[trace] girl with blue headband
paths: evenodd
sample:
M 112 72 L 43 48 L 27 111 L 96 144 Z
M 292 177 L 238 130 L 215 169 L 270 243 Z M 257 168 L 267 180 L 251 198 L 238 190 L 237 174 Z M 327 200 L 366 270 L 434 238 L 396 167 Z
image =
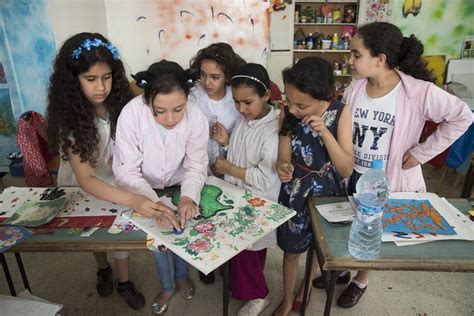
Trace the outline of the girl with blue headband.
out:
M 47 110 L 48 128 L 48 141 L 52 150 L 61 154 L 61 160 L 58 176 L 58 186 L 79 186 L 86 192 L 106 201 L 129 206 L 142 215 L 164 219 L 178 227 L 173 213 L 142 195 L 133 194 L 119 189 L 114 186 L 111 164 L 113 141 L 118 117 L 124 105 L 133 98 L 118 51 L 108 40 L 98 33 L 80 33 L 66 40 L 55 59 L 54 68 L 50 81 L 49 97 Z M 128 305 L 135 310 L 145 305 L 144 297 L 129 279 L 128 262 L 128 252 L 115 252 L 114 257 L 117 268 L 118 280 L 115 288 L 125 299 Z M 93 254 L 98 264 L 97 279 L 98 277 L 97 289 L 99 296 L 110 296 L 113 292 L 112 271 L 105 252 Z

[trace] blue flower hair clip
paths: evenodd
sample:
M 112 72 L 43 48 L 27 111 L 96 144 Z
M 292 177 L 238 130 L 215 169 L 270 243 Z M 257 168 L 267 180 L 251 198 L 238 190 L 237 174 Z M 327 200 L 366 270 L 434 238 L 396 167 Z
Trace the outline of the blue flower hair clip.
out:
M 77 49 L 73 50 L 72 55 L 71 53 L 72 58 L 77 59 L 79 59 L 81 55 L 83 49 L 90 51 L 92 47 L 98 47 L 102 46 L 109 50 L 109 51 L 112 55 L 114 60 L 118 60 L 119 58 L 119 52 L 117 48 L 111 44 L 109 43 L 105 43 L 101 40 L 96 38 L 97 39 L 90 40 L 92 39 L 86 39 Z

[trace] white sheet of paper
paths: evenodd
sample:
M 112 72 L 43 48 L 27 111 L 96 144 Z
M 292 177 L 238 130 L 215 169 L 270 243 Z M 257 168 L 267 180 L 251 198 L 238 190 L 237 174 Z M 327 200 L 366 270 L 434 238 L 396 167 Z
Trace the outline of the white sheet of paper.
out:
M 323 218 L 325 218 L 329 222 L 335 223 L 338 222 L 352 222 L 355 217 L 355 210 L 350 202 L 338 202 L 340 203 L 335 203 L 320 205 L 317 206 L 317 209 Z
M 0 295 L 0 315 L 22 316 L 26 315 L 37 316 L 45 316 L 49 315 L 54 316 L 62 309 L 63 305 L 59 304 L 51 303 L 47 301 L 32 295 L 26 290 L 15 297 L 3 295 Z

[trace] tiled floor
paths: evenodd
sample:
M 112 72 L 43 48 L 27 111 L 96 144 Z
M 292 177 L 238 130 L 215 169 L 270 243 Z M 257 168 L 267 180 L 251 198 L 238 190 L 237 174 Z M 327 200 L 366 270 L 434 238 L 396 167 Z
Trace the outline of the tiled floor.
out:
M 96 265 L 91 253 L 26 253 L 22 255 L 34 294 L 48 300 L 64 304 L 64 315 L 151 315 L 150 305 L 154 297 L 160 290 L 152 254 L 147 251 L 131 252 L 131 278 L 145 295 L 147 303 L 146 307 L 138 311 L 131 310 L 116 292 L 110 298 L 100 298 L 95 291 L 95 277 Z M 474 315 L 474 302 L 473 295 L 474 273 L 464 273 L 401 272 L 377 271 L 372 273 L 368 289 L 358 305 L 350 309 L 342 309 L 334 305 L 332 315 Z M 188 302 L 178 296 L 174 298 L 166 315 L 222 315 L 222 278 L 218 275 L 215 285 L 208 286 L 200 283 L 197 271 L 191 268 L 190 275 L 196 286 L 196 297 Z M 268 251 L 266 274 L 273 303 L 260 315 L 270 315 L 279 303 L 282 296 L 282 282 L 281 269 L 282 253 L 278 248 Z M 322 315 L 324 305 L 325 295 L 323 291 L 314 289 L 307 315 Z M 440 173 L 427 167 L 424 171 L 428 190 L 433 191 Z M 13 256 L 8 253 L 7 258 L 11 268 L 17 289 L 21 288 L 21 280 L 14 263 Z M 230 315 L 235 315 L 243 302 L 231 299 L 230 306 Z M 440 195 L 445 195 L 452 185 L 453 175 L 448 175 Z M 4 276 L 0 272 L 0 294 L 9 294 Z M 301 258 L 299 265 L 299 278 L 302 278 L 304 258 Z M 456 195 L 460 194 L 462 181 L 455 188 Z M 339 285 L 336 290 L 336 297 L 341 293 L 344 287 Z

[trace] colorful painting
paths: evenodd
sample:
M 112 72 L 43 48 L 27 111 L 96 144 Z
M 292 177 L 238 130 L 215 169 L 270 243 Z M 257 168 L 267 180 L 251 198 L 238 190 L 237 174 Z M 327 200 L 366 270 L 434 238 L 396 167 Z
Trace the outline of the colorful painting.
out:
M 470 0 L 452 0 L 428 1 L 424 0 L 412 1 L 408 1 L 394 0 L 394 9 L 390 21 L 399 27 L 405 36 L 409 36 L 413 33 L 424 45 L 424 51 L 425 55 L 446 55 L 447 59 L 454 58 L 459 58 L 464 41 L 465 36 L 474 34 L 474 1 Z
M 119 49 L 123 58 L 130 67 L 132 73 L 147 69 L 149 65 L 162 59 L 166 59 L 175 61 L 185 68 L 189 68 L 189 61 L 199 50 L 215 42 L 225 42 L 230 44 L 236 52 L 249 62 L 255 62 L 265 65 L 269 48 L 269 16 L 267 11 L 270 3 L 260 0 L 230 0 L 222 1 L 212 0 L 206 1 L 184 0 L 179 1 L 169 0 L 123 1 L 105 0 L 109 38 Z
M 217 215 L 217 212 L 227 210 L 233 208 L 233 201 L 231 200 L 224 201 L 231 204 L 225 205 L 219 202 L 219 199 L 223 192 L 220 188 L 212 185 L 205 184 L 201 192 L 201 198 L 199 206 L 200 208 L 200 213 L 202 217 L 207 218 Z M 172 202 L 174 206 L 178 205 L 180 198 L 180 191 L 175 191 L 172 195 Z
M 210 194 L 207 199 L 216 199 L 218 203 L 230 208 L 220 211 L 209 217 L 200 216 L 187 222 L 186 227 L 183 232 L 177 233 L 172 230 L 158 227 L 155 220 L 138 216 L 136 213 L 126 212 L 122 215 L 128 218 L 137 226 L 148 234 L 153 236 L 155 248 L 161 249 L 165 246 L 202 272 L 206 274 L 212 271 L 243 250 L 247 248 L 275 229 L 296 214 L 293 210 L 271 201 L 254 195 L 243 189 L 232 185 L 215 177 L 209 177 L 206 182 L 209 188 L 216 187 L 223 191 L 221 195 Z M 174 207 L 170 197 L 163 197 L 162 202 Z
M 47 188 L 9 187 L 3 191 L 0 197 L 0 222 L 12 216 L 24 203 L 29 202 L 36 203 L 36 202 L 52 200 L 64 197 L 66 200 L 58 215 L 48 224 L 42 226 L 67 228 L 74 227 L 110 227 L 114 221 L 116 216 L 130 209 L 129 207 L 118 205 L 98 199 L 81 190 L 79 187 Z
M 415 233 L 425 234 L 428 233 L 454 235 L 456 233 L 441 214 L 433 207 L 429 200 L 421 200 L 389 199 L 386 204 L 384 209 L 383 220 L 384 232 L 392 232 Z
M 62 197 L 54 200 L 36 201 L 26 201 L 17 209 L 15 213 L 10 216 L 3 224 L 8 225 L 33 226 L 31 227 L 40 226 L 50 222 L 59 212 L 65 203 L 66 201 L 66 197 Z
M 31 231 L 23 227 L 17 226 L 0 226 L 0 254 L 5 252 L 19 243 L 32 236 L 33 234 Z
M 11 162 L 4 157 L 7 152 L 19 152 L 15 142 L 16 122 L 22 113 L 29 110 L 44 113 L 47 102 L 47 94 L 52 61 L 55 55 L 55 47 L 53 29 L 47 0 L 24 1 L 8 0 L 3 0 L 0 9 L 0 60 L 2 70 L 0 74 L 0 165 L 6 166 Z
M 384 232 L 382 236 L 382 242 L 394 242 L 398 245 L 406 245 L 432 241 L 457 239 L 466 240 L 474 240 L 474 222 L 469 221 L 469 219 L 453 206 L 445 199 L 440 197 L 433 193 L 393 192 L 390 195 L 389 209 L 385 211 L 384 218 Z
M 364 24 L 374 22 L 384 22 L 388 20 L 392 13 L 392 7 L 394 0 L 362 0 L 360 4 L 361 16 L 360 14 L 359 24 Z

